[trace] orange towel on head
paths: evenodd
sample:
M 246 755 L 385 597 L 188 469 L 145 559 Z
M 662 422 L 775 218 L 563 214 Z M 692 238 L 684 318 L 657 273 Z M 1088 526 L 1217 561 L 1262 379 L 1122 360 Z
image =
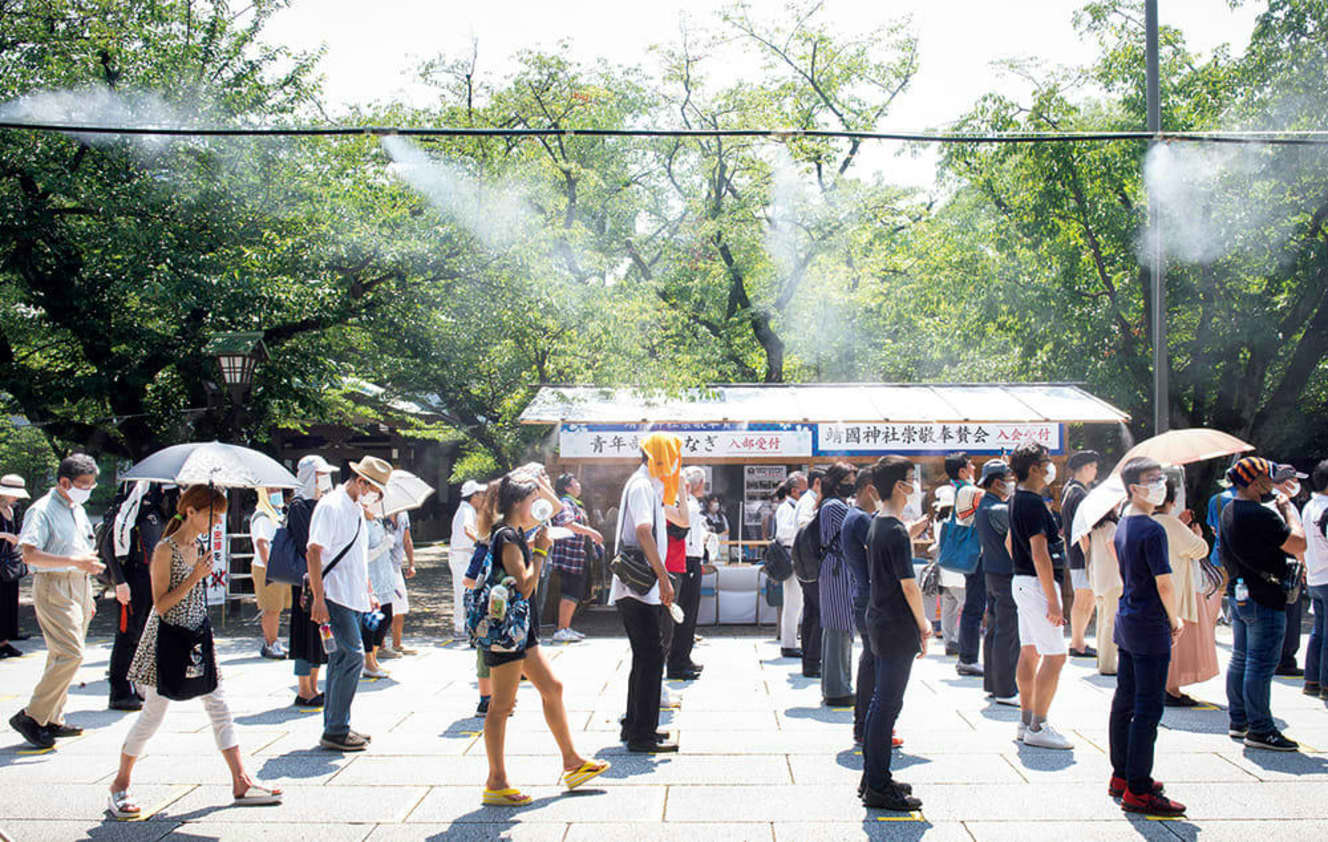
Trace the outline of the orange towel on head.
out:
M 663 501 L 665 505 L 676 505 L 681 479 L 681 454 L 682 440 L 678 435 L 665 432 L 653 432 L 641 440 L 640 447 L 648 458 L 648 469 L 651 476 L 664 484 Z

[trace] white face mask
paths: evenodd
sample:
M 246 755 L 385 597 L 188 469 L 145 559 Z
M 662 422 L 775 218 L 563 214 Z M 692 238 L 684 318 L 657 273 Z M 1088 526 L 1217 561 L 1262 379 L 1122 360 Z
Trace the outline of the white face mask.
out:
M 1045 483 L 1050 484 L 1056 479 L 1056 465 L 1052 462 L 1048 462 L 1046 466 Z
M 85 504 L 91 496 L 92 489 L 84 489 L 71 485 L 67 492 L 70 499 L 74 504 L 81 505 Z
M 1146 485 L 1138 486 L 1145 489 L 1144 500 L 1149 504 L 1153 506 L 1161 506 L 1165 500 L 1166 494 L 1166 484 L 1165 480 L 1161 480 Z
M 371 506 L 379 502 L 382 498 L 381 492 L 376 491 L 368 491 L 361 494 L 360 499 L 361 504 L 365 506 Z
M 1292 479 L 1286 486 L 1286 493 L 1289 498 L 1296 498 L 1301 492 L 1301 485 L 1298 480 Z
M 326 474 L 318 474 L 316 481 L 316 487 L 319 492 L 326 492 L 331 490 L 333 486 L 330 475 Z
M 268 494 L 268 499 L 271 506 L 278 509 L 282 507 L 283 503 L 283 496 L 281 492 L 276 492 Z

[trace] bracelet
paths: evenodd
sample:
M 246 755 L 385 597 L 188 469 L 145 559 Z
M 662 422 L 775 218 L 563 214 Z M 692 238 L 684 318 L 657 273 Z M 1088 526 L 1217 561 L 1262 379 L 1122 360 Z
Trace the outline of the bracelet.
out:
M 532 548 L 532 552 L 537 555 L 541 557 L 547 557 L 549 551 L 538 547 L 534 547 L 536 548 Z

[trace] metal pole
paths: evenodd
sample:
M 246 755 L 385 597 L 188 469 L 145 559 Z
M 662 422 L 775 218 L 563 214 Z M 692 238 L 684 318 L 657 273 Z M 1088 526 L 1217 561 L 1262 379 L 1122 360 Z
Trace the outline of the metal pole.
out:
M 1166 323 L 1166 297 L 1161 233 L 1158 210 L 1150 195 L 1148 248 L 1152 297 L 1152 321 L 1154 388 L 1154 435 L 1161 434 L 1169 429 L 1169 398 Z M 1158 43 L 1158 0 L 1145 0 L 1147 130 L 1155 135 L 1161 132 L 1159 50 Z

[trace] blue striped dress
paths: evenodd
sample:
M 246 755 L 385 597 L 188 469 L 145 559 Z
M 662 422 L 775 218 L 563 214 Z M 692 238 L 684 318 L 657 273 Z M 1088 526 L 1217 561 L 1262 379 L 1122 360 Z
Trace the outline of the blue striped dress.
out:
M 850 567 L 843 559 L 838 538 L 848 508 L 845 502 L 832 497 L 821 504 L 820 515 L 821 541 L 826 553 L 821 564 L 819 580 L 821 623 L 823 628 L 839 631 L 852 631 L 854 627 L 852 604 L 853 579 Z

